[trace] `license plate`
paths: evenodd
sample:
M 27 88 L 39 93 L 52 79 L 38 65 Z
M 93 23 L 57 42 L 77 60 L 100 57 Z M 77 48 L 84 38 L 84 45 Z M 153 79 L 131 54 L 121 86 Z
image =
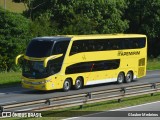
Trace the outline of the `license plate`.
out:
M 28 88 L 33 89 L 34 89 L 34 86 L 31 86 Z

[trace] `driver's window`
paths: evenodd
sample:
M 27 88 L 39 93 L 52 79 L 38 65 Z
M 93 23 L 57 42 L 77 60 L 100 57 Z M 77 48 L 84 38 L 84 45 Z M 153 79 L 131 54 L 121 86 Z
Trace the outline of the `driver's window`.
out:
M 50 72 L 50 74 L 54 74 L 59 72 L 61 69 L 65 53 L 66 53 L 68 47 L 69 41 L 59 41 L 61 42 L 56 42 L 53 49 L 52 54 L 53 55 L 63 54 L 63 56 L 49 61 L 48 65 Z

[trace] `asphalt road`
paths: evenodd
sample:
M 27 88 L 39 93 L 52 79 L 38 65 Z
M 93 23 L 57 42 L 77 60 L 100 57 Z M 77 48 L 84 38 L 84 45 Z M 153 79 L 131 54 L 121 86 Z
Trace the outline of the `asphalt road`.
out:
M 126 83 L 118 85 L 119 84 L 113 83 L 105 84 L 90 86 L 88 86 L 80 90 L 72 90 L 68 92 L 62 92 L 62 90 L 58 90 L 48 91 L 47 92 L 43 91 L 30 90 L 22 88 L 21 86 L 17 86 L 8 88 L 0 88 L 0 105 L 5 104 L 16 103 L 35 100 L 42 99 L 44 99 L 56 97 L 70 95 L 82 93 L 84 93 L 101 90 L 114 88 L 127 86 L 139 84 L 149 83 L 160 82 L 160 70 L 155 70 L 157 71 L 147 71 L 147 73 L 146 77 L 144 77 L 135 81 L 131 83 Z
M 64 119 L 67 120 L 160 120 L 160 101 L 156 101 L 158 102 L 149 103 L 135 106 L 124 108 L 119 109 L 115 110 L 102 112 L 96 113 L 91 114 L 79 117 L 70 118 Z M 108 117 L 109 116 L 111 117 Z

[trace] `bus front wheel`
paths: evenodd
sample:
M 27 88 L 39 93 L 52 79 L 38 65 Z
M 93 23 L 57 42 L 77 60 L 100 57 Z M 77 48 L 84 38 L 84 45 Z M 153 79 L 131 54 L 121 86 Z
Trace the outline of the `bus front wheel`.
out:
M 75 82 L 75 86 L 74 87 L 76 90 L 81 89 L 83 85 L 83 81 L 81 77 L 78 77 Z
M 123 83 L 125 78 L 124 73 L 120 72 L 118 75 L 117 80 L 118 85 L 119 84 Z
M 71 80 L 70 79 L 66 79 L 64 82 L 63 87 L 63 91 L 65 92 L 70 90 L 71 86 Z

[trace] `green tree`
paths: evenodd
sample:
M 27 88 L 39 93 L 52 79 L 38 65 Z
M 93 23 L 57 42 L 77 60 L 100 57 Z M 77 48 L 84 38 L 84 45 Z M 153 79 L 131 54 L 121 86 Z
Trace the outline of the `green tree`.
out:
M 35 20 L 31 22 L 30 29 L 31 36 L 35 37 L 40 36 L 51 36 L 56 35 L 58 34 L 58 30 L 55 28 L 57 28 L 57 24 L 55 23 L 51 23 L 50 19 L 50 15 L 46 12 L 47 13 L 42 14 L 35 19 Z
M 26 19 L 26 18 L 19 14 L 9 12 L 4 10 L 0 8 L 0 44 L 0 71 L 8 71 L 15 68 L 14 63 L 16 55 L 21 54 L 19 53 L 24 53 L 26 45 L 28 42 L 30 38 L 29 30 L 30 20 Z
M 126 11 L 126 20 L 127 18 L 130 22 L 129 23 L 129 27 L 128 32 L 131 33 L 140 33 L 145 34 L 148 36 L 149 44 L 149 53 L 150 57 L 152 54 L 155 58 L 156 57 L 159 55 L 160 55 L 160 35 L 160 28 L 157 26 L 160 26 L 160 0 L 126 0 L 126 1 L 128 4 L 128 8 Z
M 56 26 L 59 32 L 59 34 L 81 34 L 102 33 L 121 33 L 125 31 L 128 27 L 128 21 L 123 17 L 123 13 L 126 8 L 127 8 L 127 3 L 126 5 L 125 0 L 32 0 L 32 7 L 36 9 L 32 9 L 32 19 L 35 20 L 40 16 L 42 16 L 44 13 L 49 12 L 50 14 L 50 18 L 52 25 L 53 23 L 55 24 L 56 22 Z M 29 10 L 25 13 L 29 14 L 31 10 Z
M 120 2 L 116 0 L 100 1 L 95 0 L 81 1 L 77 2 L 73 0 L 73 3 L 69 3 L 64 5 L 63 4 L 64 8 L 69 8 L 71 4 L 73 4 L 69 10 L 64 10 L 62 13 L 62 9 L 58 8 L 58 10 L 61 10 L 62 14 L 59 15 L 61 16 L 56 16 L 57 14 L 57 12 L 54 13 L 55 16 L 54 19 L 63 17 L 63 19 L 61 19 L 61 26 L 59 26 L 63 28 L 65 25 L 65 28 L 70 27 L 74 28 L 72 32 L 74 34 L 75 31 L 77 31 L 77 34 L 87 34 L 98 33 L 102 34 L 109 33 L 121 33 L 125 31 L 128 27 L 128 21 L 122 18 L 123 14 L 123 12 L 126 8 L 127 7 L 124 1 L 122 0 Z M 59 22 L 60 20 L 60 19 L 58 20 Z
M 39 0 L 38 4 L 34 5 L 34 1 L 36 0 L 11 0 L 14 2 L 19 3 L 23 3 L 26 8 L 28 12 L 28 16 L 32 19 L 32 14 L 33 10 L 34 10 L 39 7 L 43 5 L 45 2 L 46 1 L 42 2 Z

